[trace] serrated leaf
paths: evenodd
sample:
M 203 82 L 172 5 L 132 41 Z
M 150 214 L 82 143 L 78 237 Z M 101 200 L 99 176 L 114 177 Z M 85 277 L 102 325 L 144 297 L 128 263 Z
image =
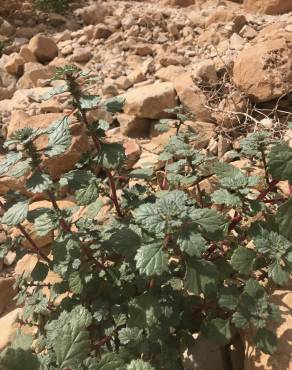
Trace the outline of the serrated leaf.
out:
M 38 262 L 34 268 L 31 273 L 32 279 L 35 281 L 40 281 L 38 282 L 45 280 L 46 276 L 47 277 L 49 270 L 49 269 L 48 265 L 42 262 Z
M 155 368 L 149 363 L 142 360 L 132 360 L 130 364 L 127 366 L 127 370 L 155 370 Z
M 50 89 L 51 90 L 42 95 L 41 100 L 43 100 L 45 101 L 50 99 L 56 95 L 58 95 L 68 91 L 68 87 L 67 84 L 63 84 L 63 85 Z
M 11 169 L 7 172 L 7 176 L 14 177 L 16 177 L 17 178 L 25 175 L 30 171 L 31 167 L 31 158 L 27 159 L 17 163 L 17 164 L 10 168 Z
M 100 96 L 90 95 L 83 95 L 81 96 L 79 101 L 81 106 L 81 109 L 86 110 L 97 108 L 101 100 Z
M 116 169 L 120 167 L 124 162 L 126 158 L 125 154 L 125 150 L 123 146 L 123 145 L 116 143 L 101 143 L 101 148 L 97 156 L 97 158 L 98 164 L 104 168 L 109 169 Z
M 101 199 L 97 199 L 96 201 L 88 205 L 87 209 L 86 210 L 85 214 L 88 218 L 93 219 L 96 217 L 102 208 L 104 204 L 102 200 Z
M 216 204 L 223 205 L 231 206 L 232 207 L 236 207 L 241 205 L 241 201 L 239 197 L 234 194 L 230 193 L 228 190 L 224 189 L 219 189 L 214 192 L 211 197 L 212 201 Z
M 93 175 L 90 171 L 78 170 L 74 170 L 67 173 L 62 176 L 59 182 L 61 187 L 62 186 L 69 186 L 74 189 L 78 190 L 79 188 L 87 186 L 90 181 L 94 179 Z
M 236 327 L 240 329 L 247 328 L 249 324 L 249 320 L 250 316 L 249 316 L 248 312 L 240 311 L 238 311 L 234 313 L 232 317 L 232 322 Z
M 213 233 L 222 229 L 222 225 L 224 224 L 224 221 L 222 217 L 215 210 L 205 208 L 207 209 L 196 209 L 191 212 L 191 218 L 195 223 L 199 225 L 205 230 L 208 232 Z
M 254 338 L 254 341 L 257 347 L 265 353 L 272 355 L 275 351 L 277 346 L 277 338 L 275 334 L 271 331 L 267 329 L 263 328 L 258 330 Z
M 290 196 L 290 199 L 285 203 L 280 206 L 276 215 L 276 221 L 279 226 L 279 230 L 281 234 L 285 236 L 287 239 L 292 240 L 292 199 Z
M 34 224 L 37 234 L 37 235 L 41 236 L 45 236 L 50 232 L 54 230 L 58 225 L 58 223 L 56 219 L 49 213 L 45 213 L 35 219 L 35 223 Z
M 205 240 L 198 232 L 190 230 L 185 230 L 179 234 L 177 239 L 177 243 L 182 251 L 186 253 L 190 256 L 193 257 L 191 256 L 201 257 L 202 252 L 206 250 L 206 244 L 207 244 Z
M 239 297 L 240 293 L 237 287 L 233 286 L 228 286 L 230 287 L 224 287 L 220 290 L 218 303 L 220 307 L 230 310 L 235 310 L 238 305 L 239 301 Z
M 119 337 L 120 343 L 124 345 L 133 344 L 139 343 L 142 339 L 142 329 L 135 327 L 130 327 L 132 328 L 126 327 L 120 330 L 118 335 Z
M 31 350 L 25 350 L 21 348 L 8 348 L 0 354 L 0 366 L 1 370 L 37 370 L 41 370 L 41 365 L 36 355 L 33 354 Z
M 290 275 L 290 272 L 284 269 L 283 266 L 281 266 L 280 262 L 276 261 L 275 262 L 271 264 L 268 268 L 268 273 L 269 275 L 275 283 L 279 285 L 283 285 L 287 283 L 289 279 Z
M 126 100 L 122 97 L 113 97 L 115 98 L 108 99 L 104 104 L 106 110 L 111 113 L 116 113 L 121 111 L 124 105 L 125 101 Z
M 69 117 L 64 117 L 50 125 L 48 129 L 49 137 L 49 146 L 45 153 L 47 156 L 52 157 L 59 155 L 63 153 L 70 147 L 72 138 L 69 127 Z
M 77 204 L 80 205 L 88 205 L 96 200 L 99 194 L 99 190 L 98 183 L 97 181 L 92 181 L 87 187 L 77 190 L 76 194 L 75 192 L 76 200 Z
M 122 358 L 117 354 L 112 352 L 104 354 L 103 354 L 98 364 L 98 366 L 96 370 L 118 370 L 123 368 L 124 362 Z
M 26 184 L 28 192 L 37 193 L 41 193 L 49 189 L 49 188 L 52 184 L 52 181 L 49 175 L 40 172 L 36 172 L 27 180 Z
M 77 271 L 75 271 L 69 275 L 69 280 L 68 278 L 69 286 L 70 290 L 74 293 L 77 294 L 81 294 L 83 290 L 83 282 L 81 278 L 80 273 Z
M 163 232 L 166 227 L 166 222 L 162 216 L 157 212 L 157 207 L 153 204 L 142 204 L 135 212 L 135 217 L 136 221 L 142 225 L 147 231 L 158 233 Z
M 291 184 L 292 180 L 292 148 L 285 144 L 276 144 L 271 150 L 268 156 L 268 169 L 274 179 L 281 180 L 288 180 Z
M 215 293 L 217 289 L 219 276 L 218 271 L 214 264 L 211 262 L 203 260 L 197 260 L 193 259 L 187 261 L 186 269 L 185 282 L 185 288 L 189 291 L 197 295 L 204 293 L 209 295 Z
M 253 251 L 244 247 L 239 246 L 234 252 L 231 258 L 231 264 L 234 269 L 243 274 L 249 274 L 253 269 L 254 264 L 256 257 L 256 253 Z
M 22 222 L 27 218 L 28 212 L 28 201 L 23 201 L 17 203 L 11 207 L 5 213 L 2 218 L 2 223 L 7 225 L 8 226 L 14 226 Z
M 136 169 L 130 172 L 129 176 L 135 178 L 148 180 L 152 178 L 154 171 L 152 168 L 138 168 L 140 169 Z
M 148 244 L 150 245 L 145 245 L 138 249 L 137 253 L 135 257 L 137 268 L 141 271 L 139 272 L 148 276 L 158 275 L 162 275 L 162 273 L 168 271 L 168 261 L 166 253 L 163 250 L 161 244 Z
M 227 344 L 231 339 L 231 332 L 230 321 L 219 318 L 216 318 L 211 320 L 204 323 L 202 329 L 203 334 L 207 337 L 207 339 L 221 346 Z
M 14 165 L 22 158 L 22 154 L 21 152 L 18 152 L 14 153 L 8 153 L 5 158 L 0 161 L 0 176 L 4 174 Z

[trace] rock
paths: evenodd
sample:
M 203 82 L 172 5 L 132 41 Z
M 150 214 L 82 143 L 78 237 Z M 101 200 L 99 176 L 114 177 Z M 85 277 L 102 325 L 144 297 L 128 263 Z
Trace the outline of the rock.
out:
M 58 48 L 54 40 L 48 37 L 39 34 L 35 36 L 30 40 L 28 47 L 33 54 L 34 54 L 38 61 L 42 63 L 49 62 L 55 58 L 58 54 Z
M 5 65 L 5 68 L 8 73 L 12 75 L 19 75 L 23 74 L 25 61 L 23 57 L 16 53 L 14 53 L 10 55 L 8 60 Z
M 19 55 L 20 56 L 25 60 L 25 63 L 32 62 L 37 62 L 36 56 L 33 53 L 29 48 L 28 45 L 23 45 L 20 50 Z
M 292 3 L 291 1 L 283 0 L 244 0 L 244 5 L 247 11 L 252 12 L 259 12 L 265 14 L 269 14 L 273 15 L 280 14 L 292 11 Z
M 81 124 L 77 123 L 71 126 L 72 141 L 71 145 L 66 152 L 59 156 L 51 158 L 44 158 L 44 164 L 48 169 L 53 178 L 58 178 L 60 175 L 73 169 L 76 163 L 81 157 L 83 153 L 89 150 L 90 145 L 84 128 Z M 42 114 L 30 117 L 24 111 L 16 111 L 12 113 L 11 120 L 8 126 L 8 137 L 10 137 L 15 131 L 26 127 L 41 128 L 46 128 L 55 121 L 64 117 L 62 114 L 53 113 L 47 114 Z M 44 148 L 47 144 L 47 137 L 44 135 L 36 140 L 36 144 L 38 148 Z
M 97 26 L 94 32 L 94 38 L 101 39 L 105 39 L 109 38 L 112 34 L 112 31 L 108 26 L 101 24 Z
M 9 37 L 13 35 L 14 31 L 15 30 L 13 25 L 8 22 L 8 21 L 1 17 L 0 18 L 0 35 L 1 35 Z M 2 7 L 2 4 L 1 5 Z
M 71 57 L 71 61 L 79 63 L 85 63 L 89 61 L 92 57 L 91 47 L 86 47 L 82 48 L 80 47 L 75 49 L 73 54 Z
M 189 64 L 190 62 L 188 58 L 187 57 L 175 54 L 162 54 L 158 59 L 159 63 L 163 66 L 166 67 L 172 65 L 180 65 L 185 66 Z
M 16 252 L 10 251 L 8 251 L 8 252 L 5 256 L 3 260 L 5 266 L 9 266 L 8 267 L 13 265 L 16 259 Z
M 124 112 L 125 113 L 130 115 L 134 115 L 139 118 L 158 118 L 166 114 L 164 112 L 165 109 L 174 108 L 176 105 L 176 96 L 173 84 L 168 82 L 164 82 L 149 85 L 133 89 L 123 95 L 125 99 Z
M 94 4 L 85 7 L 81 9 L 77 9 L 75 13 L 81 17 L 83 21 L 86 25 L 94 25 L 99 23 L 103 23 L 106 15 L 108 14 L 107 8 L 104 6 L 100 4 Z
M 258 370 L 262 369 L 269 370 L 286 370 L 291 369 L 292 364 L 291 360 L 292 346 L 292 294 L 291 290 L 276 290 L 272 295 L 271 302 L 278 306 L 282 315 L 282 319 L 280 322 L 269 325 L 269 329 L 275 333 L 277 337 L 278 343 L 276 352 L 271 356 L 262 352 L 261 352 L 254 347 L 252 340 L 254 333 L 251 332 L 245 333 L 246 354 L 244 370 Z
M 215 66 L 213 61 L 211 60 L 204 60 L 195 65 L 195 66 L 192 74 L 195 80 L 199 80 L 198 81 L 207 83 L 212 84 L 217 83 L 218 79 Z
M 20 314 L 21 310 L 17 308 L 1 317 L 0 320 L 0 325 L 1 329 L 0 334 L 0 351 L 1 351 L 10 344 L 12 340 L 15 333 L 16 328 L 15 321 L 18 315 Z
M 192 5 L 195 4 L 195 0 L 164 0 L 162 4 L 174 6 L 187 7 Z
M 203 92 L 195 85 L 190 74 L 187 72 L 180 75 L 174 82 L 174 86 L 179 98 L 181 103 L 192 113 L 194 114 L 197 120 L 209 122 L 211 119 L 211 115 L 209 111 L 206 107 L 207 99 Z
M 1 278 L 0 276 L 0 316 L 11 304 L 12 299 L 16 294 L 16 289 L 13 288 L 14 282 L 15 284 L 15 279 L 13 278 Z
M 131 46 L 131 51 L 132 49 L 134 53 L 140 56 L 144 56 L 151 55 L 153 54 L 153 50 L 151 46 L 149 44 L 145 43 L 138 43 Z
M 181 66 L 170 65 L 170 66 L 163 68 L 159 69 L 156 73 L 155 76 L 161 80 L 162 81 L 167 81 L 174 82 L 179 76 L 185 72 L 185 69 Z
M 237 33 L 233 33 L 233 34 L 230 39 L 230 49 L 237 50 L 242 50 L 244 46 L 245 42 L 243 38 L 239 35 Z
M 283 36 L 282 38 L 274 39 L 260 42 L 245 49 L 239 54 L 235 61 L 233 72 L 234 83 L 237 87 L 255 101 L 260 102 L 268 101 L 281 96 L 290 90 L 292 81 L 292 50 L 291 46 Z
M 53 77 L 56 71 L 56 67 L 50 65 L 44 66 L 38 63 L 27 63 L 26 65 L 25 63 L 24 73 L 22 77 L 18 80 L 17 85 L 18 89 L 28 89 L 39 86 L 43 80 L 48 80 Z
M 120 124 L 120 130 L 123 135 L 136 138 L 148 136 L 151 124 L 151 120 L 143 118 L 137 118 L 136 116 L 125 114 L 119 114 L 118 116 L 117 114 L 117 119 Z
M 126 164 L 128 169 L 132 168 L 135 163 L 139 158 L 141 153 L 141 149 L 137 142 L 134 140 L 127 140 L 123 145 L 125 150 L 126 160 Z

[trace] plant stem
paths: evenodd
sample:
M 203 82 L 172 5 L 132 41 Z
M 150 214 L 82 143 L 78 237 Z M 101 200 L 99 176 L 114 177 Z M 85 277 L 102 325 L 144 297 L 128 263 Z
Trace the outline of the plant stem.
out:
M 222 361 L 224 365 L 224 369 L 227 370 L 234 370 L 230 354 L 230 347 L 228 344 L 223 347 L 221 347 L 221 349 Z
M 123 217 L 123 215 L 121 211 L 117 196 L 116 186 L 114 180 L 114 179 L 110 171 L 111 170 L 106 170 L 106 173 L 110 184 L 111 192 L 111 196 L 116 209 L 116 211 L 119 217 Z
M 264 200 L 267 195 L 276 187 L 279 182 L 279 180 L 272 180 L 269 184 L 268 188 L 261 192 L 257 198 L 257 200 Z
M 264 166 L 265 176 L 266 183 L 269 187 L 270 183 L 268 171 L 268 168 L 266 158 L 265 152 L 263 148 L 261 150 L 262 161 Z
M 60 213 L 61 211 L 57 203 L 54 193 L 50 191 L 47 191 L 47 193 L 56 212 Z M 62 216 L 59 221 L 59 224 L 60 226 L 64 231 L 71 232 L 71 230 L 70 226 Z
M 50 265 L 51 263 L 51 261 L 41 250 L 25 229 L 21 224 L 17 224 L 16 226 L 27 240 L 30 244 L 34 252 L 41 257 Z M 0 206 L 2 210 L 7 211 L 7 209 L 5 205 L 0 201 Z

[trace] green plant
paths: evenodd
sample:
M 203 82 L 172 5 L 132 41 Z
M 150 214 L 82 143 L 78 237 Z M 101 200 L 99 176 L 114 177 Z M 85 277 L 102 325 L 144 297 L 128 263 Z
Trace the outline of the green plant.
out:
M 55 78 L 64 80 L 65 84 L 52 90 L 45 98 L 67 91 L 71 95 L 72 112 L 45 130 L 31 128 L 17 131 L 6 142 L 7 156 L 0 164 L 0 174 L 7 176 L 27 176 L 27 194 L 8 194 L 4 203 L 0 203 L 3 212 L 2 223 L 8 229 L 18 228 L 22 236 L 15 239 L 9 237 L 1 252 L 3 256 L 10 249 L 16 250 L 19 258 L 26 253 L 34 253 L 39 259 L 32 272 L 19 276 L 17 304 L 24 307 L 18 322 L 38 328 L 33 336 L 17 334 L 14 342 L 0 356 L 1 369 L 8 370 L 23 368 L 49 370 L 105 369 L 110 370 L 174 370 L 183 369 L 180 350 L 181 344 L 191 341 L 194 333 L 201 332 L 210 340 L 226 349 L 238 329 L 253 328 L 255 344 L 265 353 L 273 353 L 276 347 L 276 336 L 266 328 L 269 321 L 279 319 L 279 309 L 268 300 L 273 286 L 286 284 L 290 276 L 292 264 L 292 201 L 276 193 L 277 181 L 292 180 L 292 149 L 283 144 L 275 143 L 266 135 L 252 135 L 243 143 L 242 154 L 257 160 L 265 158 L 266 188 L 257 194 L 255 188 L 261 178 L 248 175 L 230 164 L 220 163 L 192 147 L 192 139 L 195 134 L 186 124 L 185 116 L 175 111 L 174 134 L 159 157 L 164 169 L 162 182 L 154 168 L 137 169 L 130 172 L 126 170 L 123 146 L 117 143 L 107 143 L 105 132 L 110 127 L 106 121 L 88 122 L 88 111 L 103 108 L 114 114 L 123 108 L 123 99 L 117 98 L 104 101 L 98 96 L 88 94 L 88 85 L 93 80 L 72 65 L 58 70 Z M 71 144 L 70 122 L 74 116 L 85 126 L 94 149 L 84 154 L 76 168 L 58 179 L 52 179 L 44 163 L 43 158 L 58 156 L 65 152 Z M 39 235 L 55 233 L 50 255 L 45 254 L 27 232 L 24 225 L 24 220 L 30 220 Z M 99 222 L 98 215 L 103 205 L 100 198 L 106 198 L 113 204 L 112 221 L 104 224 Z M 60 210 L 57 201 L 65 190 L 75 195 L 77 206 L 72 209 Z M 218 189 L 211 194 L 204 193 L 201 185 L 210 175 L 218 178 Z M 53 207 L 30 210 L 29 205 L 36 195 L 49 200 Z M 47 148 L 38 149 L 35 140 L 44 134 L 49 137 Z M 55 283 L 45 283 L 49 271 L 54 271 L 62 280 Z M 26 238 L 30 246 L 27 250 L 22 246 L 22 238 Z M 136 184 L 129 188 L 128 179 L 138 180 Z M 171 122 L 162 121 L 164 131 L 166 123 L 171 127 Z M 51 294 L 44 294 L 45 287 Z M 79 213 L 81 206 L 85 211 Z
M 35 9 L 42 11 L 52 12 L 61 13 L 67 10 L 71 0 L 33 0 L 33 5 Z

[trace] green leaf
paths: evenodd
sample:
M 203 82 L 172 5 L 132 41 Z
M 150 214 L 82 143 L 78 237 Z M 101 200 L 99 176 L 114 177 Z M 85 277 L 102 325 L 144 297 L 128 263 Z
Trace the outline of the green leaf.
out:
M 22 153 L 18 152 L 14 153 L 8 153 L 4 159 L 0 161 L 0 176 L 4 174 L 15 164 L 22 158 Z
M 135 327 L 130 327 L 132 328 L 126 327 L 120 330 L 118 335 L 119 337 L 120 343 L 124 345 L 132 344 L 136 344 L 140 342 L 142 340 L 143 336 L 142 337 L 143 330 L 139 328 Z
M 177 243 L 183 252 L 187 253 L 188 255 L 192 257 L 192 256 L 201 257 L 202 252 L 206 251 L 206 246 L 207 244 L 204 238 L 199 234 L 195 231 L 189 230 L 185 230 L 179 234 L 177 241 Z
M 81 294 L 83 290 L 84 286 L 83 287 L 83 282 L 81 278 L 80 273 L 77 271 L 75 271 L 69 275 L 69 281 L 68 279 L 69 285 L 69 287 L 72 292 L 76 294 Z
M 113 352 L 111 352 L 103 354 L 98 364 L 98 366 L 96 370 L 118 370 L 123 368 L 124 362 L 122 358 L 117 354 Z
M 25 350 L 21 348 L 8 348 L 0 354 L 0 366 L 1 370 L 41 370 L 41 366 L 37 356 L 33 354 L 30 350 Z
M 219 276 L 218 271 L 214 264 L 211 262 L 203 260 L 198 260 L 192 259 L 194 260 L 187 260 L 185 280 L 185 288 L 189 291 L 197 295 L 203 293 L 208 294 L 212 294 L 216 292 L 219 280 Z
M 50 232 L 54 230 L 58 226 L 58 222 L 56 218 L 53 217 L 52 213 L 44 213 L 35 219 L 34 225 L 37 233 L 40 236 L 45 236 Z
M 279 226 L 279 230 L 281 234 L 287 238 L 287 239 L 292 240 L 292 197 L 290 197 L 290 199 L 285 203 L 280 206 L 276 215 L 276 221 Z
M 235 312 L 232 317 L 232 322 L 237 328 L 242 329 L 247 328 L 249 324 L 250 315 L 247 313 L 249 312 L 241 311 L 242 310 Z
M 218 302 L 219 306 L 225 309 L 231 310 L 235 310 L 238 305 L 239 301 L 239 297 L 240 293 L 237 287 L 233 286 L 229 286 L 227 287 L 222 287 L 219 294 L 219 298 Z
M 253 251 L 244 247 L 239 246 L 234 252 L 231 258 L 231 264 L 233 268 L 242 274 L 249 274 L 253 269 L 254 264 L 256 257 L 256 253 Z
M 78 369 L 83 360 L 87 357 L 91 349 L 91 343 L 87 327 L 91 324 L 92 318 L 88 310 L 81 306 L 76 306 L 70 313 L 62 312 L 61 316 L 54 322 L 50 328 L 50 333 L 54 351 L 55 351 L 57 364 L 61 370 L 68 368 Z
M 161 119 L 159 122 L 154 125 L 154 129 L 160 133 L 162 133 L 167 132 L 170 128 L 170 122 L 171 124 L 172 120 L 165 119 Z
M 127 370 L 155 370 L 155 368 L 148 362 L 146 362 L 142 360 L 132 360 L 130 364 L 127 366 Z
M 78 205 L 88 205 L 93 202 L 95 201 L 99 194 L 99 190 L 98 183 L 97 181 L 93 181 L 85 188 L 84 188 L 77 190 L 76 194 L 76 200 Z
M 168 261 L 166 253 L 162 250 L 162 244 L 148 244 L 150 245 L 145 245 L 138 249 L 137 253 L 135 257 L 137 268 L 141 271 L 139 272 L 148 276 L 158 275 L 162 275 L 164 272 L 168 271 Z
M 19 177 L 26 175 L 30 170 L 31 168 L 31 164 L 32 160 L 29 158 L 20 162 L 19 162 L 11 168 L 10 169 L 7 173 L 7 176 L 14 177 L 18 178 Z
M 121 111 L 124 105 L 125 101 L 126 100 L 122 97 L 113 97 L 115 98 L 108 99 L 104 104 L 106 110 L 111 113 L 116 113 Z
M 150 232 L 159 233 L 164 231 L 166 227 L 166 222 L 162 216 L 157 212 L 157 207 L 153 204 L 142 204 L 135 212 L 135 218 L 138 223 L 142 225 L 142 227 Z
M 152 168 L 141 168 L 137 169 L 136 169 L 130 172 L 129 176 L 135 178 L 149 180 L 152 178 L 154 171 Z
M 199 225 L 208 232 L 212 233 L 221 230 L 224 223 L 224 221 L 222 218 L 215 210 L 206 208 L 207 209 L 196 209 L 191 212 L 191 218 L 195 223 Z
M 124 162 L 126 158 L 125 153 L 125 151 L 123 145 L 116 143 L 101 143 L 101 148 L 97 156 L 97 158 L 98 164 L 104 168 L 109 169 L 116 169 L 120 167 Z
M 265 353 L 272 355 L 275 351 L 277 346 L 277 338 L 275 334 L 269 330 L 264 328 L 258 330 L 254 338 L 254 341 L 257 347 Z
M 219 189 L 214 192 L 211 197 L 213 202 L 216 204 L 229 206 L 234 207 L 240 206 L 241 204 L 240 198 L 234 194 L 230 193 L 228 190 L 224 189 Z
M 49 137 L 49 146 L 45 153 L 47 156 L 52 157 L 59 155 L 63 153 L 70 147 L 72 138 L 69 127 L 69 118 L 65 116 L 61 119 L 57 121 L 50 125 L 48 129 Z
M 48 265 L 42 262 L 38 262 L 34 268 L 31 273 L 32 279 L 35 281 L 43 281 L 47 277 L 49 270 L 49 269 Z
M 285 285 L 288 281 L 290 276 L 290 272 L 286 270 L 281 266 L 280 262 L 276 261 L 275 262 L 271 264 L 268 268 L 268 273 L 269 275 L 276 284 L 281 285 Z
M 68 87 L 67 84 L 63 84 L 63 85 L 50 89 L 50 91 L 42 95 L 41 100 L 45 101 L 51 99 L 53 96 L 61 94 L 68 91 Z
M 96 201 L 88 205 L 87 209 L 86 210 L 85 214 L 88 218 L 93 219 L 96 217 L 104 205 L 103 201 L 101 199 L 97 199 Z
M 90 171 L 78 170 L 74 170 L 67 173 L 62 176 L 59 182 L 61 187 L 66 186 L 68 186 L 76 190 L 77 190 L 82 187 L 86 187 L 91 180 L 94 180 L 94 176 Z
M 292 148 L 285 144 L 276 144 L 271 150 L 268 157 L 268 169 L 274 179 L 292 182 Z
M 27 218 L 28 212 L 28 201 L 23 201 L 17 203 L 8 209 L 5 213 L 2 218 L 2 223 L 7 225 L 8 226 L 14 226 L 22 222 Z
M 27 181 L 26 185 L 29 192 L 36 193 L 41 193 L 49 189 L 49 188 L 52 184 L 52 180 L 51 180 L 49 175 L 39 172 L 35 172 Z
M 230 342 L 231 338 L 231 334 L 230 321 L 219 318 L 216 318 L 211 320 L 204 323 L 202 329 L 203 334 L 207 337 L 207 339 L 221 346 L 226 344 Z
M 98 96 L 92 95 L 83 95 L 80 99 L 79 101 L 81 106 L 81 109 L 85 110 L 89 110 L 92 109 L 97 108 L 101 100 L 102 99 Z

